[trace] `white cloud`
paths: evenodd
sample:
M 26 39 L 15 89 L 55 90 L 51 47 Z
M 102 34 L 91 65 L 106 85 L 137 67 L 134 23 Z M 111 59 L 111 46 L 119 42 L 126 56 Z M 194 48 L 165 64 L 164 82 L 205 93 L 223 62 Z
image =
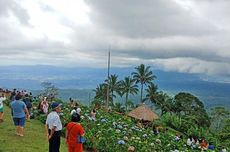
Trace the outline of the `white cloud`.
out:
M 193 58 L 173 58 L 171 59 L 160 59 L 152 60 L 152 63 L 168 71 L 170 71 L 172 70 L 187 73 L 203 73 L 209 75 L 220 75 L 229 76 L 230 74 L 230 69 L 229 71 L 230 64 L 228 63 L 214 62 L 210 62 L 197 59 Z
M 230 67 L 230 46 L 229 42 L 230 38 L 230 2 L 225 0 L 214 1 L 206 0 L 201 1 L 197 0 L 170 0 L 152 1 L 146 0 L 142 1 L 136 0 L 95 0 L 91 1 L 87 0 L 69 0 L 65 1 L 59 0 L 23 0 L 19 1 L 13 0 L 0 0 L 0 57 L 2 65 L 23 64 L 44 64 L 68 66 L 87 66 L 106 67 L 108 50 L 111 50 L 111 60 L 112 66 L 125 66 L 136 65 L 140 63 L 150 64 L 168 70 L 193 73 L 207 73 L 210 75 L 229 75 Z

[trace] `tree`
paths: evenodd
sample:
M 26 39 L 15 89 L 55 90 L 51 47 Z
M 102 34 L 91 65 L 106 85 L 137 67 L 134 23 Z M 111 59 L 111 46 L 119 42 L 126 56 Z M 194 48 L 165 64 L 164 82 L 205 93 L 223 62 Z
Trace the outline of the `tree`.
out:
M 137 86 L 138 87 L 135 83 L 135 80 L 130 78 L 131 77 L 125 77 L 124 80 L 121 81 L 121 85 L 120 87 L 121 91 L 121 95 L 122 97 L 125 93 L 125 104 L 126 110 L 127 112 L 127 108 L 128 98 L 129 94 L 133 94 L 131 95 L 137 94 L 138 90 Z
M 114 74 L 115 75 L 111 75 L 109 78 L 109 84 L 108 82 L 111 94 L 111 98 L 112 96 L 111 101 L 112 106 L 113 104 L 113 98 L 115 97 L 116 99 L 116 94 L 115 96 L 114 91 L 118 93 L 119 91 L 120 80 L 119 82 L 118 80 L 118 76 Z
M 185 118 L 187 116 L 193 116 L 197 118 L 195 120 L 194 118 L 196 124 L 205 127 L 209 127 L 211 123 L 210 124 L 210 119 L 205 109 L 203 104 L 198 98 L 193 95 L 189 93 L 179 92 L 174 98 L 174 105 L 176 108 L 174 109 L 176 113 L 180 116 L 184 117 Z
M 131 109 L 134 108 L 135 105 L 134 104 L 132 101 L 133 100 L 128 100 L 127 103 L 127 109 Z
M 157 99 L 159 94 L 157 91 L 158 89 L 157 85 L 153 84 L 155 83 L 151 83 L 146 87 L 148 88 L 144 90 L 146 90 L 146 98 L 143 100 L 148 100 L 155 104 L 155 105 L 159 105 L 160 104 Z
M 146 98 L 143 100 L 148 100 L 153 103 L 155 104 L 153 105 L 155 105 L 157 109 L 161 109 L 161 115 L 165 114 L 167 112 L 171 112 L 171 110 L 173 106 L 172 98 L 170 98 L 167 94 L 162 92 L 163 91 L 158 92 L 157 89 L 158 89 L 157 85 L 153 84 L 155 83 L 150 83 L 147 87 L 147 89 L 145 89 L 147 93 L 146 94 Z
M 113 107 L 114 110 L 118 112 L 123 113 L 125 112 L 125 107 L 123 106 L 122 105 L 120 102 L 116 102 Z
M 160 106 L 159 106 L 161 110 L 161 115 L 166 114 L 168 112 L 172 113 L 172 112 L 175 107 L 173 101 L 173 100 L 168 94 L 161 91 L 158 93 L 157 100 L 159 104 L 160 102 Z
M 216 133 L 218 130 L 219 129 L 221 129 L 221 124 L 223 124 L 225 119 L 229 117 L 230 113 L 227 109 L 224 108 L 226 107 L 217 107 L 213 108 L 211 112 L 212 126 L 214 126 L 215 130 Z
M 98 102 L 96 103 L 100 103 L 97 101 L 101 101 L 101 104 L 104 104 L 107 98 L 107 84 L 103 83 L 104 84 L 100 84 L 95 88 L 97 89 L 93 90 L 95 93 L 95 95 L 94 100 Z
M 224 124 L 219 134 L 218 135 L 221 142 L 223 146 L 228 147 L 230 147 L 230 141 L 229 143 L 230 135 L 230 119 L 229 118 L 225 120 L 224 123 Z
M 137 67 L 135 67 L 136 70 L 137 71 L 132 73 L 133 77 L 133 79 L 137 82 L 135 83 L 140 83 L 141 85 L 141 94 L 140 101 L 143 102 L 142 98 L 143 94 L 143 86 L 152 82 L 152 79 L 153 81 L 155 77 L 156 78 L 155 74 L 154 76 L 151 70 L 150 72 L 150 66 L 147 66 L 146 69 L 144 64 L 142 64 Z
M 44 89 L 41 94 L 42 96 L 46 96 L 48 100 L 51 100 L 55 98 L 58 94 L 58 88 L 50 82 L 42 82 L 41 85 L 42 85 Z

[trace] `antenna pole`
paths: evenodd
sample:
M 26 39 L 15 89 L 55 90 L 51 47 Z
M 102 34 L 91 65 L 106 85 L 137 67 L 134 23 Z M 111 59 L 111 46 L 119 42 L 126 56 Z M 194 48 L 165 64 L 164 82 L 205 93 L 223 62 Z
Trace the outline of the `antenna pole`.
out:
M 109 82 L 110 68 L 110 50 L 109 48 L 108 57 L 108 65 L 107 78 L 107 96 L 106 107 L 108 111 L 109 105 Z

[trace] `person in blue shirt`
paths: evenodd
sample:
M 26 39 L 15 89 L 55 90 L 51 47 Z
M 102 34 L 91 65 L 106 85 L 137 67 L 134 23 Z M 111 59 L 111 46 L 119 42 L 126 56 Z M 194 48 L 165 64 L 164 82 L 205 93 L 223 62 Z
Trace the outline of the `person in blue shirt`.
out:
M 29 119 L 30 116 L 27 108 L 25 104 L 21 99 L 20 101 L 21 97 L 22 96 L 18 95 L 14 98 L 16 99 L 10 103 L 10 104 L 12 111 L 12 115 L 14 123 L 14 124 L 16 127 L 16 135 L 23 137 L 24 135 L 24 128 L 26 119 Z

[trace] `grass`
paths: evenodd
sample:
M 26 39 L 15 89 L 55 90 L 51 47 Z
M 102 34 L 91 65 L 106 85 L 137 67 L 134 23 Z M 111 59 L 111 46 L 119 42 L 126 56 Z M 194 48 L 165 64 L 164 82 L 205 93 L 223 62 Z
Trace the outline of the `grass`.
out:
M 46 138 L 45 133 L 44 125 L 38 120 L 36 120 L 32 119 L 26 122 L 25 129 L 25 133 L 24 137 L 20 137 L 16 135 L 15 134 L 16 130 L 11 117 L 9 107 L 5 106 L 4 107 L 4 122 L 0 124 L 0 152 L 44 152 L 48 151 L 48 142 Z M 67 152 L 67 146 L 62 138 L 60 151 L 63 152 Z

